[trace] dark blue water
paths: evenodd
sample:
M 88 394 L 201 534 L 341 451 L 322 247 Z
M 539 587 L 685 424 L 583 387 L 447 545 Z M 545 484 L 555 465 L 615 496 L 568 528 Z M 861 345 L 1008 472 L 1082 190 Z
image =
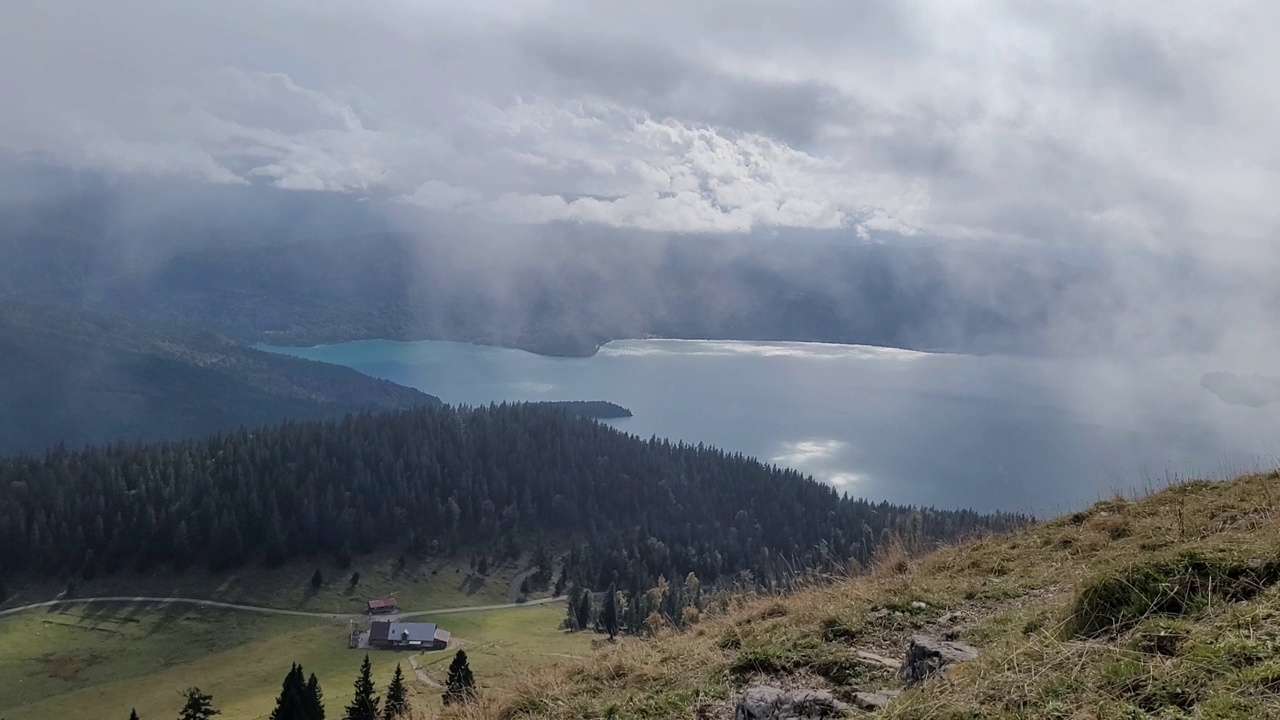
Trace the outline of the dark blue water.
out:
M 314 348 L 269 348 L 299 356 L 349 366 L 370 375 L 417 387 L 450 403 L 479 404 L 504 400 L 609 400 L 630 408 L 636 416 L 612 423 L 626 432 L 704 442 L 801 470 L 858 496 L 936 506 L 1059 512 L 1122 491 L 1159 486 L 1171 477 L 1221 476 L 1274 464 L 1280 445 L 1280 407 L 1252 408 L 1227 405 L 1198 386 L 1204 367 L 1192 359 L 1136 363 L 1071 361 L 933 354 L 855 346 L 791 343 L 650 340 L 612 342 L 592 358 L 551 358 L 520 351 L 456 343 L 367 341 Z

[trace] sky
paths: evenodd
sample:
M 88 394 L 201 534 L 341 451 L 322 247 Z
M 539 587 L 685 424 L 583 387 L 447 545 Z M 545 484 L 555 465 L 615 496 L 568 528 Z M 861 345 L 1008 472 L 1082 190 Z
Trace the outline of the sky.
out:
M 1271 36 L 1280 23 L 1280 4 L 1264 1 L 1098 0 L 652 0 L 629 4 L 581 0 L 311 1 L 43 0 L 0 8 L 0 150 L 41 155 L 68 165 L 118 173 L 345 193 L 399 204 L 533 224 L 567 220 L 673 233 L 736 233 L 771 228 L 844 230 L 863 239 L 882 233 L 1022 243 L 1039 247 L 1122 246 L 1246 268 L 1273 262 L 1280 172 L 1280 93 L 1274 81 L 1280 50 Z

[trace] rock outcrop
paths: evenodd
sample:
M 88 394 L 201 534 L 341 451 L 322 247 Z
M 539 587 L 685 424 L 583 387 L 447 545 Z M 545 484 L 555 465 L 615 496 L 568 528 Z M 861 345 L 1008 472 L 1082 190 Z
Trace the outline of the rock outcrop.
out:
M 976 659 L 978 655 L 977 649 L 964 643 L 947 641 L 925 636 L 913 636 L 900 672 L 902 680 L 909 685 L 921 682 L 952 664 Z
M 786 691 L 770 686 L 758 686 L 747 690 L 739 702 L 735 715 L 735 720 L 818 720 L 843 717 L 847 706 L 828 692 L 819 690 L 796 690 Z
M 887 706 L 902 693 L 902 691 L 883 689 L 875 692 L 861 692 L 855 693 L 853 702 L 855 706 L 861 709 L 869 711 L 873 711 L 881 709 Z

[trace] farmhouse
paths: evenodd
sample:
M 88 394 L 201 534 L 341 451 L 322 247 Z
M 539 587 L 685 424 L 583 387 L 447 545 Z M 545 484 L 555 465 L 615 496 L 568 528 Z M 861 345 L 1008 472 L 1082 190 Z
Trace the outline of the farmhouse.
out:
M 390 649 L 442 650 L 447 648 L 452 634 L 433 623 L 408 623 L 389 621 L 374 621 L 371 625 L 368 643 L 370 647 Z
M 383 599 L 370 599 L 367 603 L 367 612 L 370 614 L 386 614 L 395 613 L 398 609 L 396 600 L 393 598 L 387 598 Z

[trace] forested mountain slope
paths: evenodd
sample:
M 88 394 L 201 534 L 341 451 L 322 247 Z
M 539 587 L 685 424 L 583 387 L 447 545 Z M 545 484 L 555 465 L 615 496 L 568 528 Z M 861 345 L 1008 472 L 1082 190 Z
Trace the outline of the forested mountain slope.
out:
M 811 479 L 711 448 L 640 439 L 560 410 L 523 405 L 466 410 L 443 407 L 349 417 L 340 422 L 291 422 L 255 431 L 244 430 L 200 440 L 149 445 L 121 445 L 0 461 L 0 572 L 90 576 L 129 567 L 202 563 L 217 571 L 254 561 L 275 565 L 294 557 L 322 554 L 344 558 L 377 550 L 443 553 L 469 547 L 499 553 L 542 539 L 585 542 L 570 564 L 573 582 L 600 586 L 616 577 L 642 585 L 661 573 L 669 577 L 694 572 L 707 584 L 747 571 L 762 579 L 777 571 L 869 557 L 885 534 L 902 534 L 921 544 L 1019 525 L 1025 518 L 909 508 L 848 498 Z
M 364 409 L 396 409 L 439 403 L 435 397 L 339 367 L 256 351 L 208 333 L 150 330 L 112 317 L 63 308 L 0 304 L 0 452 L 41 451 L 62 441 L 68 446 L 136 439 L 178 439 L 295 418 L 335 418 Z

